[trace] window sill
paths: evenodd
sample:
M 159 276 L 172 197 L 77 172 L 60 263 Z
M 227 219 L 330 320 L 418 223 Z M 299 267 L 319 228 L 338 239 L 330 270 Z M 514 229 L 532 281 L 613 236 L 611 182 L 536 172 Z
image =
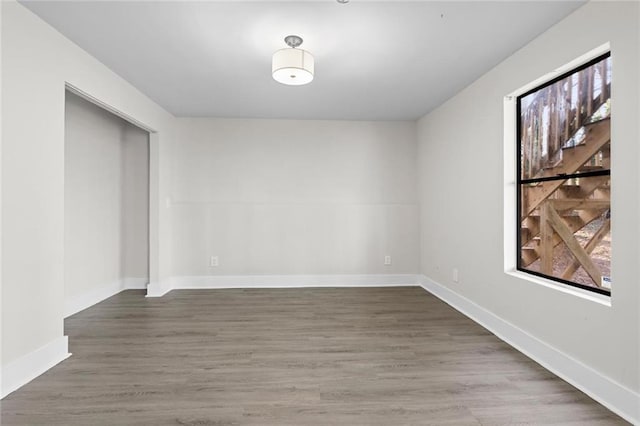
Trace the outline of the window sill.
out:
M 600 304 L 604 306 L 611 307 L 611 297 L 606 295 L 599 294 L 558 282 L 539 277 L 513 269 L 511 270 L 506 270 L 505 273 L 513 277 L 544 286 L 551 289 L 565 293 L 593 302 Z

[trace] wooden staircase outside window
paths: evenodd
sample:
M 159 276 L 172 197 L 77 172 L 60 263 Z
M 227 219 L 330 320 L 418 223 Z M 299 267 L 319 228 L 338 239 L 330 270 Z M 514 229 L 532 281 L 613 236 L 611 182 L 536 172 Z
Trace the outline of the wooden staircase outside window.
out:
M 611 130 L 610 105 L 611 78 L 610 58 L 606 55 L 588 63 L 586 67 L 567 75 L 546 86 L 519 97 L 519 201 L 520 229 L 519 240 L 520 260 L 517 268 L 604 293 L 609 293 L 611 212 L 610 207 Z

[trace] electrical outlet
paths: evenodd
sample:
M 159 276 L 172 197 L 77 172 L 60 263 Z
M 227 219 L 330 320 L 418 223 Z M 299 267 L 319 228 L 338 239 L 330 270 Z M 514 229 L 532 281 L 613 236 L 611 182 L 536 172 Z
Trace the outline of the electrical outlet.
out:
M 210 259 L 210 267 L 215 267 L 219 266 L 219 261 L 218 256 L 211 256 Z
M 387 266 L 392 264 L 391 256 L 390 255 L 386 255 L 384 258 L 384 265 L 388 265 Z
M 453 268 L 452 275 L 452 279 L 454 283 L 459 283 L 459 272 L 457 268 Z

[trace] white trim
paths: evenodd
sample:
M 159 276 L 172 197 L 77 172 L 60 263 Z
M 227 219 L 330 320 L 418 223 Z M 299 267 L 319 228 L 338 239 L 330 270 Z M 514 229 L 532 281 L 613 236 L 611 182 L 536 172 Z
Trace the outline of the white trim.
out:
M 554 291 L 570 294 L 577 297 L 609 307 L 611 307 L 611 298 L 610 296 L 583 289 L 566 284 L 530 274 L 521 271 L 515 270 L 506 270 L 505 273 L 515 278 L 538 285 L 544 286 Z M 515 254 L 515 249 L 511 251 Z
M 79 88 L 68 82 L 65 82 L 65 89 L 73 94 L 74 94 L 116 116 L 149 133 L 157 133 L 157 131 L 127 114 L 117 109 L 95 97 Z
M 21 357 L 2 367 L 2 374 L 1 393 L 0 398 L 3 398 L 31 381 L 70 356 L 72 355 L 68 352 L 68 339 L 66 335 L 61 337 L 36 350 Z
M 149 283 L 147 287 L 147 292 L 146 297 L 152 298 L 155 297 L 162 297 L 173 289 L 172 280 L 171 278 L 167 278 L 162 280 Z
M 504 98 L 504 114 L 503 157 L 504 168 L 503 173 L 503 222 L 504 226 L 503 241 L 504 270 L 506 271 L 515 269 L 517 262 L 517 226 L 518 222 L 516 204 L 517 197 L 516 178 L 517 173 L 516 150 L 516 104 L 515 97 L 508 96 Z
M 233 288 L 289 288 L 312 287 L 369 287 L 392 286 L 417 286 L 416 275 L 412 274 L 375 274 L 365 275 L 351 274 L 349 275 L 271 275 L 221 276 L 191 276 L 175 277 L 171 278 L 172 289 L 210 289 Z
M 551 346 L 462 296 L 423 275 L 416 277 L 423 288 L 487 329 L 504 341 L 554 374 L 571 384 L 620 416 L 634 424 L 640 424 L 640 394 L 624 386 L 559 350 Z
M 79 295 L 74 296 L 65 301 L 64 317 L 66 318 L 92 306 L 122 291 L 132 289 L 146 289 L 148 278 L 137 278 L 129 277 L 112 283 L 93 288 L 89 291 Z

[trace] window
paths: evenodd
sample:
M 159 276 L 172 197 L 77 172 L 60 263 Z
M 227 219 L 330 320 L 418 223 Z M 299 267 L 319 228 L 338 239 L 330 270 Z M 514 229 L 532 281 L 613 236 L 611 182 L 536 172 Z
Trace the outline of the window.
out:
M 603 294 L 610 294 L 611 237 L 610 182 L 611 160 L 610 119 L 611 67 L 610 52 L 517 97 L 517 200 L 518 227 L 517 232 L 518 270 Z

